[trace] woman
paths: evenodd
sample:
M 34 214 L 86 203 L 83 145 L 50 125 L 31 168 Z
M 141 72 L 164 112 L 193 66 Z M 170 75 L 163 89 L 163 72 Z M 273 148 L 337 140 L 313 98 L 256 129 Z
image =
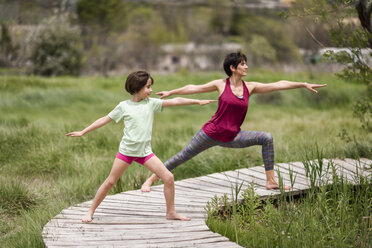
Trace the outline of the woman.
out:
M 210 121 L 203 126 L 184 149 L 164 163 L 168 170 L 172 170 L 201 152 L 209 148 L 217 145 L 232 148 L 242 148 L 254 145 L 261 145 L 263 160 L 265 166 L 266 178 L 266 189 L 272 189 L 279 188 L 278 182 L 276 181 L 274 173 L 274 156 L 273 139 L 271 133 L 256 131 L 241 131 L 240 128 L 245 118 L 248 107 L 249 97 L 254 94 L 266 93 L 281 90 L 285 90 L 299 88 L 305 88 L 316 93 L 315 88 L 327 86 L 323 84 L 310 84 L 303 82 L 294 82 L 282 80 L 274 83 L 265 84 L 256 82 L 247 82 L 241 79 L 247 75 L 247 57 L 243 54 L 239 52 L 226 55 L 224 62 L 224 70 L 229 77 L 225 79 L 218 79 L 202 85 L 189 85 L 169 91 L 164 91 L 156 93 L 163 98 L 173 95 L 182 95 L 217 91 L 219 95 L 219 101 L 217 111 Z M 141 190 L 148 193 L 153 182 L 159 179 L 154 173 L 142 186 Z M 289 190 L 289 187 L 284 188 Z

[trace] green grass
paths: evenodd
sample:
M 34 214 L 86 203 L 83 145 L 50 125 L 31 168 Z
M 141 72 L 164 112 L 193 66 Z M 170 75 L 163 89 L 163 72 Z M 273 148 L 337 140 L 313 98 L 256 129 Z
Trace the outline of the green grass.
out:
M 299 198 L 290 196 L 286 199 L 268 199 L 261 202 L 254 192 L 253 186 L 243 190 L 242 201 L 238 204 L 235 200 L 231 201 L 227 195 L 220 198 L 215 197 L 207 205 L 208 218 L 207 223 L 210 229 L 223 235 L 245 247 L 370 247 L 372 241 L 371 236 L 372 232 L 371 227 L 372 191 L 372 179 L 359 178 L 359 185 L 355 186 L 349 183 L 343 178 L 332 172 L 332 163 L 324 164 L 322 168 L 330 167 L 329 172 L 332 176 L 333 184 L 324 183 L 316 185 L 309 190 L 306 195 Z M 324 177 L 318 163 L 307 162 L 311 172 L 309 176 L 310 181 Z M 226 202 L 233 202 L 227 205 Z
M 112 124 L 80 138 L 65 137 L 64 134 L 70 131 L 80 130 L 109 112 L 121 101 L 130 97 L 123 89 L 124 78 L 119 77 L 111 78 L 90 77 L 80 78 L 63 77 L 49 78 L 17 76 L 0 76 L 0 247 L 43 247 L 41 232 L 44 225 L 54 216 L 68 206 L 92 199 L 99 186 L 108 175 L 122 135 L 123 124 Z M 316 146 L 322 149 L 324 157 L 357 157 L 362 156 L 372 158 L 372 136 L 360 128 L 360 122 L 353 117 L 351 104 L 365 91 L 363 86 L 350 84 L 328 74 L 314 75 L 306 73 L 290 74 L 266 71 L 252 71 L 246 80 L 270 82 L 282 79 L 320 83 L 327 83 L 328 87 L 319 90 L 319 94 L 315 95 L 304 89 L 300 89 L 264 95 L 255 95 L 251 97 L 248 114 L 242 128 L 246 130 L 259 130 L 271 132 L 274 137 L 276 162 L 300 161 Z M 217 104 L 213 103 L 206 106 L 189 106 L 168 108 L 155 117 L 152 146 L 158 157 L 164 161 L 182 149 L 205 122 L 216 112 Z M 260 146 L 243 149 L 231 149 L 216 147 L 206 151 L 173 171 L 176 180 L 222 171 L 262 165 Z M 180 87 L 188 83 L 200 84 L 225 76 L 220 73 L 193 74 L 183 73 L 165 76 L 155 76 L 154 92 Z M 110 193 L 116 193 L 127 190 L 138 189 L 150 173 L 139 164 L 131 165 Z M 205 99 L 217 99 L 217 93 L 209 93 L 200 95 L 184 96 Z M 342 139 L 338 136 L 344 128 L 351 140 Z

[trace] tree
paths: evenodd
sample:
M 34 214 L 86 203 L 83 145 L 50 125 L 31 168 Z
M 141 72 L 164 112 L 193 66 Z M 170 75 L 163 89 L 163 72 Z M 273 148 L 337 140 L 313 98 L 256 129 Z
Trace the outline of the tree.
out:
M 80 29 L 77 28 L 70 25 L 66 17 L 60 16 L 56 16 L 43 21 L 39 29 L 35 34 L 32 40 L 32 49 L 30 58 L 34 66 L 34 73 L 37 74 L 46 76 L 67 75 L 79 75 L 81 64 L 82 48 L 80 36 Z
M 340 52 L 329 51 L 325 55 L 326 59 L 340 63 L 345 65 L 344 69 L 336 75 L 348 81 L 366 85 L 367 89 L 366 95 L 356 102 L 353 107 L 355 117 L 359 118 L 363 128 L 370 132 L 372 131 L 372 70 L 370 66 L 371 61 L 367 62 L 372 56 L 372 29 L 371 22 L 372 0 L 335 0 L 331 1 L 321 0 L 297 0 L 292 8 L 284 15 L 301 17 L 308 16 L 313 16 L 315 22 L 321 19 L 329 24 L 333 44 L 337 47 L 348 49 Z M 355 24 L 349 21 L 353 18 L 359 19 L 360 24 Z
M 18 46 L 14 45 L 11 38 L 8 26 L 5 22 L 1 23 L 0 44 L 0 66 L 10 66 L 12 62 L 12 60 L 17 56 L 16 51 L 18 50 Z

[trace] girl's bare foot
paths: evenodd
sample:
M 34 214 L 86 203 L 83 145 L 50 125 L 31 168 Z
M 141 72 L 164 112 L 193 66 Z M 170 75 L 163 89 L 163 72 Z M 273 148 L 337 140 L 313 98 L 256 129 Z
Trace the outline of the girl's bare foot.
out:
M 91 214 L 87 213 L 82 219 L 82 222 L 87 223 L 88 223 L 92 222 L 93 218 Z
M 172 214 L 167 214 L 166 217 L 167 220 L 177 220 L 186 221 L 190 221 L 191 219 L 187 217 L 179 215 L 180 214 L 174 213 L 170 213 Z
M 146 180 L 145 183 L 144 182 L 141 188 L 141 191 L 144 192 L 150 192 L 151 190 L 150 186 L 151 188 L 151 183 Z
M 269 190 L 275 189 L 279 189 L 279 184 L 275 181 L 276 182 L 268 181 L 266 184 L 266 189 Z M 286 190 L 290 190 L 290 186 L 284 186 L 285 191 Z

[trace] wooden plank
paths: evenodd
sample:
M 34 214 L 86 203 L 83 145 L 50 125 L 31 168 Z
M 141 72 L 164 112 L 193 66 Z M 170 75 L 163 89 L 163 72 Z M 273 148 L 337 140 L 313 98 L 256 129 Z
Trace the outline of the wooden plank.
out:
M 195 179 L 196 178 L 191 178 L 183 180 L 183 182 L 192 183 L 196 185 L 197 186 L 202 186 L 211 189 L 213 193 L 214 192 L 217 191 L 221 193 L 229 193 L 231 192 L 230 188 L 226 186 L 227 185 L 223 183 L 219 184 L 214 181 L 212 182 L 204 180 L 203 181 L 203 177 L 202 177 Z
M 227 241 L 227 237 L 217 236 L 215 237 L 204 238 L 199 240 L 195 240 L 189 239 L 185 241 L 178 241 L 158 242 L 154 243 L 150 240 L 146 242 L 127 241 L 111 242 L 106 242 L 101 244 L 107 247 L 112 247 L 113 245 L 123 247 L 160 247 L 164 248 L 171 247 L 215 247 L 214 244 L 219 245 L 218 244 L 223 242 L 224 246 L 230 248 L 241 247 L 235 243 Z M 82 242 L 77 243 L 69 241 L 65 242 L 58 242 L 49 242 L 49 247 L 71 246 L 78 247 L 87 247 L 87 246 L 91 247 L 95 244 L 89 243 L 89 244 Z M 221 246 L 216 246 L 217 248 Z M 101 247 L 101 245 L 98 246 Z
M 332 178 L 330 174 L 326 173 L 321 178 L 317 177 L 315 181 L 316 181 L 317 185 L 320 185 L 326 183 L 332 183 Z M 307 177 L 305 168 L 302 162 L 291 162 L 289 163 L 292 167 L 293 166 L 294 169 L 302 171 L 305 176 Z
M 224 194 L 228 192 L 228 188 L 224 187 L 218 187 L 215 185 L 212 186 L 210 183 L 206 183 L 200 180 L 196 180 L 192 181 L 188 180 L 181 180 L 183 181 L 178 181 L 177 184 L 178 186 L 192 189 L 196 191 L 203 191 L 209 194 L 209 196 L 212 194 Z
M 104 211 L 95 213 L 95 216 L 99 216 L 104 217 L 104 216 L 111 217 L 126 218 L 134 216 L 141 217 L 146 217 L 154 218 L 158 217 L 161 218 L 165 218 L 166 211 L 160 212 L 154 212 L 144 213 L 144 212 L 140 210 L 128 212 L 120 212 L 120 210 L 106 210 Z M 86 211 L 78 210 L 65 209 L 63 213 L 62 214 L 64 218 L 70 218 L 80 220 L 86 213 Z M 191 218 L 202 218 L 204 217 L 204 213 L 200 211 L 199 212 L 187 213 L 187 216 Z M 103 215 L 99 215 L 100 212 Z
M 356 164 L 357 165 L 352 165 L 352 164 L 340 159 L 334 159 L 333 162 L 341 166 L 347 170 L 353 173 L 356 177 L 360 176 L 367 177 L 371 174 L 365 170 L 361 168 L 363 167 Z
M 120 241 L 128 242 L 133 241 L 137 244 L 141 244 L 141 243 L 145 244 L 150 242 L 153 244 L 167 242 L 193 241 L 198 244 L 198 239 L 205 239 L 218 237 L 218 238 L 222 235 L 216 234 L 209 231 L 205 232 L 194 233 L 189 236 L 181 234 L 175 234 L 155 235 L 155 233 L 151 233 L 141 234 L 140 232 L 135 235 L 120 235 L 109 237 L 102 237 L 98 236 L 94 237 L 82 237 L 78 235 L 71 234 L 65 237 L 69 241 L 80 242 L 84 242 L 92 244 L 96 244 L 98 240 L 99 241 L 103 241 L 105 243 L 113 243 L 117 244 L 124 243 Z M 55 237 L 45 237 L 45 240 L 50 241 L 55 241 L 59 239 L 59 235 Z
M 162 202 L 158 201 L 152 201 L 151 198 L 141 198 L 141 196 L 131 195 L 129 198 L 127 195 L 125 200 L 121 200 L 117 198 L 115 199 L 106 197 L 103 202 L 120 203 L 125 204 L 129 202 L 135 203 L 137 205 L 141 205 L 146 204 L 144 205 L 159 206 L 164 206 L 165 204 L 165 198 Z M 175 201 L 175 206 L 180 205 L 178 206 L 195 207 L 203 207 L 204 205 L 205 204 L 192 202 L 180 199 L 176 199 L 179 201 Z M 86 202 L 83 204 L 87 204 L 89 207 L 91 204 L 91 202 Z
M 127 245 L 123 245 L 120 247 L 141 248 L 157 248 L 161 247 L 162 248 L 189 247 L 196 247 L 200 248 L 204 247 L 211 248 L 209 247 L 218 248 L 222 247 L 225 248 L 229 248 L 242 247 L 237 244 L 227 240 L 227 238 L 223 239 L 222 237 L 217 237 L 215 238 L 211 238 L 203 240 L 200 242 L 196 244 L 192 242 L 175 243 L 171 243 L 143 244 L 130 243 Z M 76 244 L 72 246 L 75 248 L 81 248 L 92 247 L 92 245 L 76 245 Z M 111 248 L 114 246 L 112 245 L 100 244 L 99 247 L 102 248 Z M 59 245 L 48 245 L 48 248 L 66 246 L 62 244 L 61 244 Z
M 159 192 L 155 190 L 150 191 L 152 192 L 142 193 L 141 194 L 141 195 L 134 193 L 130 192 L 126 192 L 129 194 L 135 196 L 143 197 L 149 199 L 160 199 L 161 194 L 163 198 L 162 199 L 165 205 L 165 201 L 164 197 L 163 192 Z M 200 203 L 204 204 L 205 202 L 205 198 L 195 197 L 191 197 L 193 198 L 187 199 L 188 204 L 189 203 Z M 181 201 L 179 202 L 185 202 L 184 198 L 185 194 L 181 193 L 180 193 L 176 191 L 175 194 L 175 202 Z
M 177 226 L 173 225 L 165 226 L 161 224 L 155 225 L 115 225 L 111 226 L 105 225 L 104 226 L 90 225 L 81 226 L 77 227 L 76 225 L 68 227 L 69 228 L 63 227 L 50 227 L 43 232 L 46 234 L 52 233 L 51 234 L 57 233 L 58 234 L 68 234 L 72 232 L 81 233 L 111 233 L 122 232 L 129 233 L 148 232 L 156 231 L 158 233 L 188 232 L 203 231 L 210 231 L 206 225 Z
M 339 174 L 342 175 L 345 177 L 346 177 L 351 180 L 355 179 L 356 175 L 355 171 L 352 170 L 352 166 L 348 166 L 348 164 L 347 163 L 340 160 L 333 160 L 323 159 L 324 162 L 330 165 L 330 171 L 333 164 L 334 168 L 335 166 L 335 169 L 342 173 Z M 331 173 L 332 173 L 332 171 L 328 172 Z
M 354 166 L 356 166 L 360 169 L 364 171 L 368 171 L 368 170 L 370 171 L 371 170 L 371 166 L 372 162 L 370 160 L 364 159 L 360 159 L 359 161 L 357 160 L 346 158 L 345 157 L 344 161 Z
M 301 180 L 302 184 L 306 185 L 306 186 L 310 187 L 310 182 L 308 177 L 303 173 L 305 173 L 304 169 L 300 168 L 298 168 L 295 166 L 283 163 L 279 163 L 275 165 L 277 166 L 276 167 L 287 170 L 287 171 L 291 170 L 296 178 L 298 178 L 295 180 Z
M 209 199 L 211 196 L 212 192 L 209 192 L 194 188 L 193 188 L 188 184 L 184 183 L 182 187 L 181 185 L 182 183 L 175 185 L 175 193 L 180 196 L 189 197 L 198 197 L 201 199 L 205 199 L 205 198 Z M 218 192 L 217 192 L 214 194 L 223 194 Z
M 372 160 L 365 158 L 360 158 L 360 162 L 363 164 L 364 170 L 371 172 L 372 172 Z
M 266 180 L 265 170 L 264 167 L 256 167 L 254 168 L 250 168 L 250 170 L 240 170 L 241 173 L 250 173 L 250 171 L 254 171 L 258 173 L 257 176 L 262 177 L 260 178 Z M 285 185 L 291 185 L 289 175 L 282 170 L 278 170 L 282 172 L 281 175 Z M 309 188 L 305 185 L 301 184 L 297 184 L 295 183 L 293 188 L 292 191 L 296 190 L 300 191 Z M 277 180 L 279 181 L 279 177 L 276 170 L 274 172 Z
M 255 193 L 259 195 L 260 197 L 265 198 L 270 195 L 276 195 L 280 193 L 281 192 L 266 190 L 266 188 L 265 187 L 254 182 L 256 181 L 255 178 L 251 177 L 244 181 L 245 180 L 240 179 L 235 182 L 239 183 L 243 183 L 243 188 L 249 187 L 252 182 L 254 185 Z M 231 183 L 231 180 L 226 179 L 226 176 L 221 174 L 213 174 L 203 177 L 203 180 L 208 180 L 212 182 L 220 181 L 224 181 L 226 183 Z M 230 187 L 234 187 L 235 186 L 231 184 Z
M 324 164 L 328 164 L 328 160 L 324 160 L 323 170 L 321 178 L 317 178 L 318 186 L 321 181 L 323 183 L 321 184 L 332 183 L 333 183 L 332 169 L 331 168 L 327 169 L 327 166 L 329 166 Z M 352 175 L 351 174 L 347 172 L 341 171 L 337 165 L 336 166 L 336 173 L 340 178 L 341 176 L 345 179 L 351 183 L 354 183 L 354 179 Z M 302 163 L 298 162 L 291 162 L 290 164 L 294 166 L 295 167 L 305 167 L 304 166 Z M 304 172 L 306 170 L 303 168 Z
M 171 236 L 173 240 L 182 240 L 186 237 L 201 238 L 210 237 L 214 237 L 217 235 L 207 230 L 202 231 L 186 232 L 154 232 L 156 231 L 148 232 L 132 232 L 120 231 L 107 233 L 95 232 L 84 232 L 76 233 L 78 232 L 62 233 L 50 233 L 43 236 L 47 239 L 53 240 L 57 240 L 63 238 L 67 238 L 71 240 L 88 241 L 94 241 L 117 240 L 136 240 L 151 239 L 162 240 L 167 239 Z

